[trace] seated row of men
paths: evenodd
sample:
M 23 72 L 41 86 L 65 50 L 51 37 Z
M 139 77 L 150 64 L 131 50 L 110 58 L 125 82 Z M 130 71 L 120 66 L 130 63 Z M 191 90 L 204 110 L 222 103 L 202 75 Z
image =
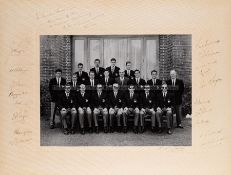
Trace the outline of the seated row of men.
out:
M 142 134 L 144 131 L 144 118 L 146 114 L 151 116 L 152 131 L 155 132 L 155 131 L 162 132 L 161 124 L 160 119 L 162 115 L 166 116 L 167 122 L 167 133 L 171 135 L 170 124 L 170 118 L 172 114 L 172 111 L 174 100 L 173 96 L 167 92 L 167 85 L 165 82 L 162 86 L 162 91 L 155 96 L 150 90 L 150 86 L 145 84 L 144 88 L 144 92 L 139 93 L 135 92 L 135 85 L 130 85 L 128 89 L 129 93 L 124 93 L 127 91 L 119 90 L 119 83 L 114 83 L 111 91 L 108 92 L 103 90 L 103 84 L 97 84 L 96 91 L 91 92 L 87 91 L 85 85 L 81 83 L 79 91 L 71 91 L 71 84 L 67 83 L 65 86 L 65 90 L 59 94 L 58 101 L 58 108 L 61 115 L 61 119 L 64 130 L 63 131 L 65 135 L 69 133 L 74 134 L 75 132 L 77 116 L 78 116 L 79 123 L 81 130 L 81 134 L 85 134 L 85 128 L 84 121 L 86 115 L 88 126 L 89 132 L 93 132 L 93 128 L 96 133 L 99 133 L 99 127 L 98 118 L 100 114 L 103 118 L 103 127 L 105 133 L 114 132 L 115 126 L 116 121 L 116 128 L 118 132 L 127 132 L 127 118 L 132 115 L 134 118 L 134 127 L 133 129 L 134 133 L 138 133 L 138 129 Z
M 161 80 L 157 78 L 158 74 L 156 70 L 151 71 L 152 78 L 146 82 L 145 80 L 141 78 L 139 70 L 131 71 L 131 62 L 129 61 L 126 62 L 126 70 L 123 70 L 115 66 L 116 62 L 115 58 L 111 58 L 111 66 L 106 68 L 99 67 L 100 63 L 99 59 L 95 59 L 95 67 L 90 70 L 89 74 L 83 71 L 83 64 L 81 63 L 78 64 L 78 71 L 72 75 L 72 79 L 70 83 L 71 88 L 71 92 L 77 93 L 81 88 L 79 87 L 85 85 L 85 89 L 88 94 L 96 94 L 96 85 L 101 84 L 104 91 L 106 91 L 108 96 L 113 90 L 113 84 L 117 84 L 119 86 L 119 90 L 124 94 L 128 93 L 128 88 L 131 84 L 136 88 L 135 92 L 138 96 L 142 96 L 144 92 L 144 86 L 149 84 L 150 92 L 156 97 L 161 92 L 162 82 Z M 173 96 L 174 103 L 173 104 L 175 112 L 176 110 L 177 128 L 183 128 L 181 124 L 182 102 L 182 96 L 184 89 L 184 85 L 182 80 L 176 78 L 176 71 L 171 69 L 170 74 L 170 79 L 166 81 L 167 86 L 169 91 Z M 50 128 L 53 129 L 54 127 L 54 117 L 59 103 L 60 104 L 59 94 L 63 91 L 63 88 L 66 84 L 66 80 L 62 76 L 61 78 L 62 70 L 58 68 L 55 72 L 55 78 L 51 78 L 49 85 L 49 89 L 51 96 L 51 107 Z M 134 128 L 135 132 L 137 132 L 137 128 Z M 94 108 L 90 110 L 94 112 Z M 122 111 L 118 109 L 119 113 Z M 80 115 L 80 119 L 82 123 L 82 121 Z M 155 113 L 157 110 L 155 108 Z M 79 102 L 80 105 L 82 102 Z M 81 132 L 84 133 L 84 131 Z

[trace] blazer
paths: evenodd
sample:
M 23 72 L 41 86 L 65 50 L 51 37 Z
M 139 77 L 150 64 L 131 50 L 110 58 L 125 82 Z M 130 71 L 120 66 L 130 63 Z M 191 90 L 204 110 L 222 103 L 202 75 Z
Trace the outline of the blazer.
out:
M 158 101 L 157 99 L 157 105 L 156 107 L 164 108 L 168 108 L 168 107 L 172 108 L 175 102 L 174 103 L 174 98 L 173 94 L 168 91 L 165 98 L 163 97 L 163 93 L 161 92 L 158 93 L 157 97 Z
M 108 81 L 106 84 L 105 77 L 101 79 L 100 78 L 100 82 L 103 86 L 104 91 L 108 93 L 111 91 L 112 91 L 112 86 L 114 82 L 114 79 L 110 77 L 109 76 Z
M 135 77 L 135 72 L 132 70 L 130 70 L 130 74 L 129 76 L 126 69 L 125 71 L 125 75 L 124 76 L 130 79 L 134 79 Z
M 152 79 L 151 79 L 147 81 L 147 84 L 151 86 L 154 86 L 153 81 Z M 156 79 L 156 84 L 154 85 L 162 85 L 162 80 L 158 79 Z
M 81 83 L 78 81 L 76 82 L 76 86 L 74 87 L 73 81 L 70 82 L 71 86 L 71 91 L 75 93 L 79 90 L 79 87 Z
M 178 105 L 182 104 L 182 98 L 184 90 L 184 84 L 183 80 L 177 79 L 176 79 L 175 83 L 175 87 L 172 86 L 172 80 L 170 79 L 166 81 L 167 85 L 170 87 L 177 88 L 175 90 L 171 90 L 171 88 L 170 89 L 169 91 L 174 94 L 175 102 L 176 105 Z
M 137 84 L 136 79 L 135 77 L 134 79 L 130 79 L 128 83 L 130 85 L 141 86 L 142 84 L 142 86 L 146 85 L 146 83 L 144 79 L 140 78 L 139 84 Z
M 107 93 L 103 91 L 102 91 L 101 95 L 99 96 L 101 97 L 99 97 L 97 92 L 95 92 L 92 96 L 92 102 L 93 108 L 97 108 L 101 107 L 104 108 L 108 108 L 108 102 Z
M 96 90 L 97 83 L 98 85 L 100 83 L 98 79 L 94 78 L 94 86 L 91 86 L 91 83 L 89 78 L 85 83 L 86 87 L 86 90 L 90 92 L 90 93 L 94 93 Z
M 124 77 L 123 83 L 123 87 L 124 85 L 128 85 L 129 79 L 130 78 Z M 116 77 L 118 78 L 115 78 L 115 82 L 119 84 L 121 86 L 122 85 L 122 81 L 121 81 L 120 77 Z
M 125 102 L 125 107 L 130 108 L 137 108 L 135 107 L 139 108 L 140 106 L 139 101 L 140 103 L 139 95 L 136 93 L 134 93 L 132 98 L 130 98 L 130 93 L 126 93 L 125 98 L 126 99 Z
M 69 109 L 67 108 L 72 108 L 74 105 L 75 94 L 71 92 L 70 91 L 68 98 L 66 95 L 65 91 L 64 91 L 60 93 L 58 99 L 58 107 L 61 111 L 62 108 Z
M 101 67 L 99 67 L 99 71 L 97 74 L 96 69 L 95 67 L 93 68 L 91 68 L 90 71 L 93 71 L 95 74 L 95 78 L 99 80 L 100 79 L 104 77 L 104 73 L 105 69 Z
M 141 94 L 140 95 L 141 104 L 140 102 L 140 108 L 145 108 L 143 109 L 148 108 L 150 108 L 148 109 L 152 108 L 156 109 L 157 100 L 155 95 L 151 92 L 150 91 L 148 97 L 146 97 L 146 93 L 144 92 Z
M 110 77 L 114 78 L 119 77 L 119 72 L 120 68 L 116 66 L 115 67 L 114 72 L 112 72 L 111 67 L 112 66 L 108 67 L 105 69 L 109 71 L 109 77 Z
M 81 82 L 79 83 L 81 84 L 85 84 L 85 83 L 89 78 L 88 73 L 84 71 L 83 70 L 81 76 L 79 75 L 79 71 L 75 72 L 76 75 L 77 73 L 77 81 Z
M 114 96 L 114 92 L 112 92 L 108 95 L 109 103 L 109 108 L 113 108 L 117 107 L 120 108 L 124 108 L 125 101 L 124 96 L 124 94 L 120 91 L 119 90 L 116 97 Z
M 77 98 L 76 100 L 77 104 L 75 103 L 76 108 L 81 107 L 81 108 L 85 107 L 89 107 L 92 108 L 92 106 L 91 101 L 92 103 L 91 98 L 91 94 L 86 91 L 85 90 L 84 96 L 82 96 L 80 91 L 78 92 L 77 93 Z
M 59 87 L 56 78 L 52 78 L 51 80 L 50 78 L 49 85 L 49 90 L 51 97 L 51 101 L 53 102 L 57 102 L 58 98 L 58 96 L 63 90 L 64 92 L 64 88 L 63 87 Z M 65 86 L 66 84 L 66 79 L 61 77 L 61 81 L 60 84 L 61 86 Z

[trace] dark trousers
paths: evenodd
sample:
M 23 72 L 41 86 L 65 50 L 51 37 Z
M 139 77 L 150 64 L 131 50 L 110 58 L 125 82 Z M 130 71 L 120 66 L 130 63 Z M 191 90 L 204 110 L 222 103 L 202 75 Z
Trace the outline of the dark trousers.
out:
M 176 105 L 174 106 L 176 113 L 176 119 L 177 125 L 180 125 L 181 124 L 182 116 L 182 104 L 178 104 L 180 105 Z
M 55 102 L 51 102 L 51 112 L 50 121 L 50 125 L 53 125 L 54 123 L 55 117 L 57 110 L 57 103 Z

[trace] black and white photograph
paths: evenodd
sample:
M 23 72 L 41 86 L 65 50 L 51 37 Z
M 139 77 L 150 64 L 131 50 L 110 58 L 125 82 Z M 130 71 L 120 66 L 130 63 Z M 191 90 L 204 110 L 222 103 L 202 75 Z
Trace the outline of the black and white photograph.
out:
M 192 146 L 192 34 L 175 34 L 125 35 L 114 35 L 40 35 L 40 145 L 43 146 Z

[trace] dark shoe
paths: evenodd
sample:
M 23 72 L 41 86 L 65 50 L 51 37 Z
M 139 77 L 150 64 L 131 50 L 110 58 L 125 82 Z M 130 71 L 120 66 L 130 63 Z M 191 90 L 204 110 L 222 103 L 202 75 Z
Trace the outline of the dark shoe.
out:
M 117 132 L 121 133 L 121 126 L 118 126 L 117 128 Z
M 159 128 L 157 133 L 159 133 L 159 134 L 163 132 L 162 128 Z
M 133 131 L 135 134 L 138 134 L 138 127 L 136 126 L 134 126 Z
M 155 133 L 156 131 L 155 127 L 152 127 L 151 130 L 152 133 Z
M 140 133 L 144 133 L 144 126 L 141 126 L 139 130 L 140 130 Z
M 54 129 L 54 124 L 50 124 L 50 129 Z
M 114 133 L 114 128 L 112 127 L 110 127 L 109 130 L 110 133 Z
M 75 129 L 73 127 L 70 131 L 71 134 L 75 134 Z
M 70 134 L 69 133 L 68 129 L 64 129 L 63 133 L 66 135 Z
M 99 131 L 99 127 L 97 125 L 95 128 L 95 131 L 98 135 Z
M 123 133 L 127 133 L 127 127 L 125 125 L 123 128 Z
M 82 127 L 80 132 L 83 136 L 85 133 L 85 132 L 84 128 L 83 129 Z
M 178 124 L 176 128 L 184 129 L 184 127 L 180 124 L 179 126 Z
M 93 131 L 92 127 L 89 127 L 89 133 L 93 133 Z
M 108 133 L 108 127 L 104 127 L 104 133 Z
M 167 134 L 171 135 L 172 134 L 171 129 L 168 129 L 167 132 Z

